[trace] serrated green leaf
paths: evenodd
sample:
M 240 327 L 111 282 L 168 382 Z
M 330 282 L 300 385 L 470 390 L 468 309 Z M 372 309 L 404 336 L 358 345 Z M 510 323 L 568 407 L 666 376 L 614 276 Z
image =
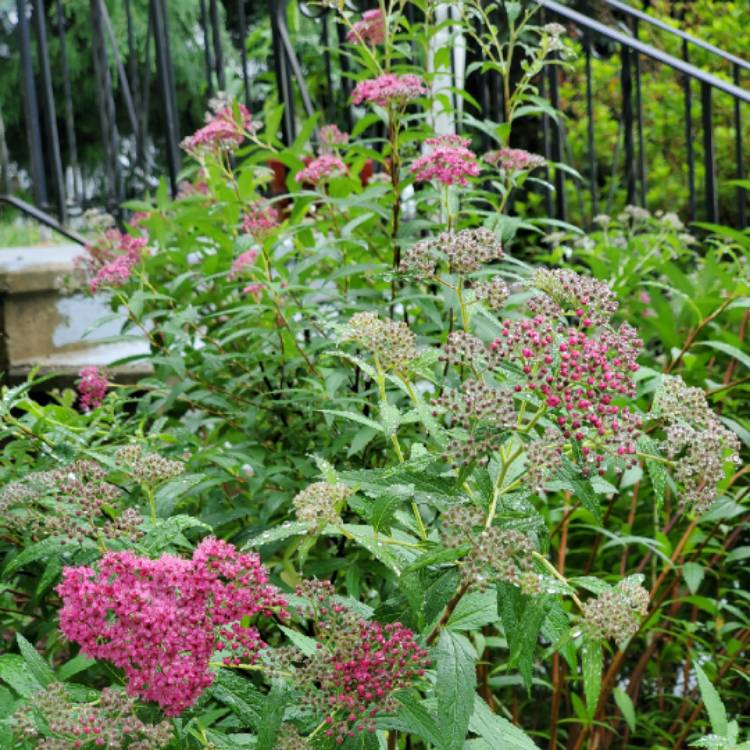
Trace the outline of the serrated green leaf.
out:
M 704 577 L 705 571 L 704 567 L 695 562 L 686 562 L 682 569 L 683 577 L 691 594 L 696 594 Z
M 481 697 L 475 694 L 474 701 L 474 708 L 469 727 L 471 731 L 484 739 L 492 750 L 538 750 L 537 746 L 529 736 L 520 729 L 504 718 L 493 713 Z
M 318 645 L 316 640 L 306 635 L 285 626 L 278 625 L 281 630 L 304 655 L 308 656 L 312 656 L 316 654 L 318 650 Z
M 665 467 L 661 462 L 649 459 L 645 459 L 645 463 L 656 500 L 657 514 L 663 506 L 667 482 L 667 473 Z M 637 442 L 639 451 L 647 455 L 658 455 L 658 450 L 654 442 L 646 435 L 641 435 Z
M 96 661 L 87 657 L 84 654 L 80 653 L 59 667 L 57 674 L 60 681 L 65 681 L 94 665 Z
M 28 698 L 35 692 L 42 689 L 42 686 L 30 670 L 23 657 L 18 654 L 4 654 L 0 656 L 0 679 L 16 691 L 21 697 Z
M 462 750 L 474 708 L 474 693 L 476 685 L 475 657 L 472 646 L 463 636 L 443 630 L 434 653 L 436 668 L 436 676 L 435 691 L 437 699 L 437 719 L 441 737 L 440 750 Z
M 253 727 L 257 727 L 263 722 L 263 711 L 264 697 L 248 679 L 236 673 L 226 669 L 220 669 L 214 683 L 210 689 L 212 696 L 217 700 L 230 708 L 238 717 L 242 721 Z
M 399 704 L 398 716 L 403 723 L 403 730 L 415 734 L 431 744 L 440 747 L 442 740 L 441 733 L 435 718 L 421 703 L 418 695 L 411 693 L 400 693 L 395 696 Z
M 445 626 L 452 631 L 474 630 L 495 622 L 499 619 L 497 604 L 497 593 L 493 588 L 488 590 L 471 592 L 463 596 L 455 608 Z
M 3 572 L 3 577 L 5 578 L 13 574 L 29 563 L 44 559 L 54 554 L 58 554 L 63 546 L 60 539 L 55 537 L 51 537 L 35 543 L 25 548 L 15 557 L 10 561 Z
M 707 711 L 713 732 L 726 738 L 728 730 L 728 723 L 726 709 L 716 689 L 708 678 L 701 666 L 694 659 L 693 666 L 696 673 L 701 696 Z
M 589 718 L 592 718 L 595 712 L 601 689 L 603 662 L 603 649 L 600 641 L 589 637 L 584 637 L 581 649 L 581 657 L 584 693 L 586 701 L 586 706 Z
M 33 646 L 21 633 L 16 633 L 16 639 L 18 646 L 24 661 L 35 678 L 45 688 L 55 680 L 55 675 L 52 669 Z
M 278 733 L 283 719 L 285 705 L 288 693 L 286 683 L 280 680 L 274 680 L 264 703 L 263 712 L 263 720 L 258 728 L 256 750 L 274 750 Z
M 630 731 L 634 733 L 636 726 L 636 717 L 634 705 L 629 695 L 621 687 L 614 687 L 613 692 L 615 702 L 622 714 Z

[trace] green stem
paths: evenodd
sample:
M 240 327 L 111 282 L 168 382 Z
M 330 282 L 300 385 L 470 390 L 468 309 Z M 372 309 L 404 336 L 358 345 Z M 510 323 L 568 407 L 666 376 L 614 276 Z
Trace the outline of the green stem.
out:
M 544 567 L 558 580 L 568 586 L 570 585 L 567 580 L 546 557 L 534 550 L 532 552 L 532 556 L 541 562 Z M 571 594 L 571 598 L 578 608 L 583 612 L 583 605 L 581 601 L 575 593 Z

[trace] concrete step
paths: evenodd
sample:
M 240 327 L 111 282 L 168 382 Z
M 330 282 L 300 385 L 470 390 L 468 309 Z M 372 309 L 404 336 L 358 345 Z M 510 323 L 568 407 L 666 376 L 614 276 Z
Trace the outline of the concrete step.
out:
M 66 381 L 75 379 L 79 370 L 86 365 L 107 366 L 113 380 L 129 383 L 151 372 L 150 366 L 145 361 L 116 365 L 112 364 L 124 358 L 141 356 L 149 352 L 146 338 L 113 343 L 104 340 L 119 336 L 125 316 L 107 320 L 101 327 L 95 324 L 111 315 L 107 294 L 100 294 L 93 298 L 79 291 L 83 279 L 83 275 L 75 260 L 84 250 L 77 244 L 51 246 L 0 248 L 0 367 L 6 380 L 17 382 L 24 379 L 31 369 L 38 366 L 42 373 L 57 373 Z

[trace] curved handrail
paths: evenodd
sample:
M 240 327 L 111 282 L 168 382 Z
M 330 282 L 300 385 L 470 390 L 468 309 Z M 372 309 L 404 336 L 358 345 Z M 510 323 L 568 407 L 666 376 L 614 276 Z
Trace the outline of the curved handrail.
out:
M 739 87 L 684 61 L 612 28 L 583 14 L 569 8 L 554 0 L 538 0 L 540 6 L 576 24 L 581 28 L 590 30 L 671 68 L 695 80 L 728 94 L 738 100 L 750 104 L 750 92 Z
M 14 196 L 4 194 L 0 194 L 0 203 L 5 203 L 12 206 L 23 213 L 50 228 L 69 239 L 81 245 L 87 245 L 86 239 L 74 231 L 65 227 L 61 224 L 53 217 L 30 204 Z
M 645 13 L 618 0 L 603 0 L 604 4 L 613 9 L 631 16 L 650 25 L 665 31 L 681 39 L 686 42 L 711 53 L 743 69 L 750 71 L 750 62 L 738 57 L 702 40 L 697 38 Z

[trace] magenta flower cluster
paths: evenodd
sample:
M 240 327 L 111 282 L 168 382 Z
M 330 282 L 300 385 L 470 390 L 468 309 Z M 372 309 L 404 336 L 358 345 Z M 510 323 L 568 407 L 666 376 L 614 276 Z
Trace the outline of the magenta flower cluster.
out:
M 135 267 L 141 261 L 147 241 L 146 237 L 135 237 L 110 228 L 104 235 L 98 243 L 86 247 L 87 255 L 85 263 L 93 274 L 88 283 L 91 292 L 95 293 L 102 287 L 118 287 L 125 283 L 130 277 Z
M 257 126 L 253 122 L 251 112 L 242 104 L 238 104 L 239 118 L 235 118 L 235 113 L 232 105 L 228 104 L 222 107 L 209 118 L 206 125 L 183 140 L 181 144 L 182 148 L 189 152 L 209 151 L 236 148 L 242 143 L 247 132 L 254 130 Z
M 383 625 L 372 621 L 360 620 L 357 624 L 356 646 L 352 649 L 343 649 L 332 654 L 328 661 L 329 669 L 323 676 L 320 687 L 327 693 L 330 711 L 325 720 L 328 725 L 325 734 L 341 745 L 346 737 L 354 737 L 356 732 L 375 731 L 373 720 L 388 697 L 394 690 L 412 685 L 415 678 L 423 676 L 428 662 L 427 651 L 416 643 L 412 631 L 397 622 Z M 341 718 L 336 722 L 336 712 L 340 712 Z
M 79 644 L 87 656 L 110 661 L 125 672 L 128 694 L 159 704 L 167 715 L 177 715 L 195 702 L 201 693 L 214 680 L 208 664 L 215 649 L 225 647 L 234 653 L 225 663 L 253 662 L 265 645 L 256 627 L 244 627 L 243 618 L 259 614 L 286 616 L 286 602 L 277 589 L 268 583 L 268 575 L 256 554 L 241 554 L 232 545 L 214 538 L 207 538 L 195 549 L 191 561 L 168 555 L 155 560 L 136 556 L 130 551 L 105 554 L 96 570 L 87 566 L 66 568 L 57 590 L 63 601 L 59 627 L 68 639 Z
M 402 106 L 409 101 L 427 93 L 427 89 L 423 81 L 418 76 L 413 74 L 399 75 L 387 73 L 376 78 L 362 81 L 357 84 L 352 94 L 352 101 L 356 105 L 366 102 L 372 103 L 385 107 L 392 103 Z
M 346 37 L 347 41 L 351 43 L 363 43 L 372 46 L 383 44 L 385 40 L 386 24 L 384 15 L 381 9 L 377 8 L 366 11 L 363 15 L 361 20 L 353 24 Z
M 300 184 L 306 183 L 316 185 L 323 180 L 333 176 L 346 173 L 347 169 L 345 164 L 339 157 L 329 154 L 324 154 L 312 160 L 301 170 L 296 174 L 295 179 Z
M 626 406 L 617 405 L 617 400 L 624 398 L 634 398 L 636 389 L 632 374 L 639 369 L 636 360 L 642 345 L 634 329 L 624 324 L 617 331 L 607 328 L 590 334 L 586 329 L 592 324 L 582 307 L 577 312 L 580 327 L 560 328 L 559 310 L 551 300 L 530 302 L 536 313 L 532 318 L 502 321 L 501 336 L 492 343 L 491 348 L 499 358 L 520 367 L 526 381 L 515 385 L 515 392 L 528 391 L 539 395 L 565 441 L 572 439 L 582 444 L 581 451 L 587 463 L 591 463 L 602 473 L 606 450 L 630 462 L 636 451 L 635 441 L 641 426 L 641 418 Z
M 227 277 L 230 281 L 238 276 L 246 268 L 253 265 L 257 257 L 258 252 L 255 248 L 251 248 L 237 257 L 233 262 Z
M 424 143 L 431 148 L 431 152 L 418 158 L 411 167 L 417 181 L 426 181 L 435 180 L 445 185 L 468 185 L 467 177 L 479 176 L 480 169 L 474 153 L 468 148 L 469 139 L 456 135 L 445 135 L 427 139 Z
M 103 401 L 108 388 L 108 382 L 106 377 L 94 366 L 88 366 L 81 369 L 79 373 L 80 378 L 77 389 L 78 390 L 80 406 L 86 412 L 98 407 Z
M 277 210 L 272 206 L 264 201 L 260 201 L 251 205 L 246 212 L 242 221 L 242 228 L 244 232 L 251 235 L 256 238 L 261 238 L 279 225 L 279 215 Z

